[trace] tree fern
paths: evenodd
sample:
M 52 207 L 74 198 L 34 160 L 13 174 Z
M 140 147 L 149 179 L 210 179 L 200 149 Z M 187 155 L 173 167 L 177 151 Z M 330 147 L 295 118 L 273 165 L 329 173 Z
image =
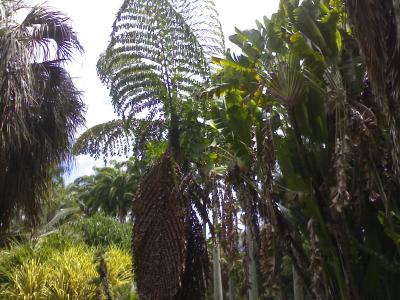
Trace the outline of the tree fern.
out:
M 105 52 L 100 58 L 97 66 L 99 75 L 102 81 L 109 88 L 115 112 L 125 120 L 127 130 L 119 132 L 123 136 L 138 125 L 132 120 L 145 118 L 151 120 L 156 118 L 167 120 L 165 129 L 169 130 L 170 135 L 179 136 L 179 116 L 183 110 L 180 103 L 184 102 L 198 90 L 202 89 L 209 76 L 211 56 L 222 54 L 224 47 L 221 25 L 213 1 L 185 0 L 158 0 L 142 1 L 126 0 L 120 8 L 113 26 L 110 43 Z M 118 133 L 114 131 L 113 136 L 115 143 L 98 144 L 95 148 L 90 148 L 100 140 L 95 134 L 101 127 L 89 131 L 78 141 L 79 145 L 76 149 L 78 153 L 89 153 L 96 158 L 100 155 L 119 154 L 126 152 L 119 149 Z M 123 141 L 127 142 L 126 138 L 122 137 Z M 108 123 L 106 127 L 111 128 Z

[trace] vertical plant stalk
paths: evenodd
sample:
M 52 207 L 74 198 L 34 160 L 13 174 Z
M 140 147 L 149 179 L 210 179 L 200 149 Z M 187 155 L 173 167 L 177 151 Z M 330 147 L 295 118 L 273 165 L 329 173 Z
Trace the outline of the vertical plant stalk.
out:
M 221 273 L 221 261 L 220 246 L 219 241 L 218 232 L 215 232 L 213 239 L 213 278 L 214 296 L 214 300 L 223 300 L 222 276 Z M 219 201 L 217 187 L 216 180 L 217 179 L 213 178 L 213 189 L 212 193 L 213 203 L 213 224 L 214 228 L 218 229 L 219 219 Z
M 249 291 L 248 289 L 249 300 L 258 300 L 258 285 L 257 274 L 256 253 L 256 249 L 254 229 L 250 218 L 246 216 L 246 240 L 248 247 L 249 263 L 248 267 L 249 277 Z
M 100 261 L 98 271 L 100 278 L 101 284 L 103 287 L 105 295 L 107 300 L 112 300 L 112 299 L 107 273 L 108 275 L 107 265 L 102 255 L 100 258 Z
M 221 239 L 227 242 L 222 245 L 223 251 L 226 257 L 229 262 L 228 271 L 228 296 L 227 294 L 229 300 L 236 300 L 236 288 L 235 267 L 235 263 L 238 257 L 238 234 L 237 215 L 238 213 L 234 203 L 234 199 L 232 195 L 232 191 L 227 176 L 223 179 L 225 183 L 224 192 L 220 194 L 222 202 L 221 207 Z
M 228 288 L 228 294 L 229 300 L 235 300 L 235 295 L 236 285 L 234 277 L 232 275 L 233 267 L 234 269 L 233 265 L 230 265 L 229 267 L 229 271 Z
M 242 204 L 245 209 L 245 217 L 244 215 L 245 223 L 246 239 L 248 259 L 248 294 L 249 300 L 258 300 L 258 287 L 257 264 L 256 257 L 257 253 L 257 249 L 255 237 L 255 230 L 252 218 L 253 218 L 251 211 L 251 201 L 249 192 L 244 185 L 243 182 L 239 189 Z
M 292 266 L 293 282 L 293 286 L 294 300 L 304 300 L 304 290 L 303 288 L 301 279 L 295 267 L 296 266 Z

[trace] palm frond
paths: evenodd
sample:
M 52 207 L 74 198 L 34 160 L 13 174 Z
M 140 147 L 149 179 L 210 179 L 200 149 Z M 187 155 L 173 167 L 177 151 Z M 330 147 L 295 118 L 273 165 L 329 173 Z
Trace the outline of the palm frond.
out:
M 63 162 L 71 159 L 71 148 L 73 139 L 78 127 L 84 124 L 84 115 L 85 107 L 81 98 L 81 92 L 75 87 L 71 78 L 68 73 L 60 64 L 65 60 L 71 58 L 69 54 L 73 49 L 67 50 L 59 50 L 63 47 L 62 43 L 56 47 L 59 51 L 57 60 L 34 60 L 38 50 L 31 45 L 32 36 L 35 32 L 28 22 L 17 26 L 4 27 L 9 23 L 1 21 L 0 50 L 1 62 L 0 93 L 0 229 L 6 228 L 14 214 L 19 213 L 33 219 L 38 216 L 42 199 L 50 182 L 53 169 Z M 51 11 L 38 9 L 49 19 L 52 15 Z M 73 29 L 67 27 L 64 31 L 64 36 Z M 42 43 L 50 43 L 50 39 L 43 39 Z M 60 14 L 56 14 L 61 23 L 63 19 Z M 43 17 L 35 20 L 37 22 L 44 21 Z
M 31 51 L 37 56 L 36 59 L 49 60 L 52 56 L 52 45 L 49 41 L 53 41 L 55 44 L 56 59 L 68 60 L 72 59 L 74 54 L 84 51 L 77 38 L 76 34 L 73 30 L 70 23 L 70 19 L 58 11 L 54 11 L 48 8 L 40 6 L 34 6 L 20 26 L 21 30 L 25 32 L 31 47 L 32 47 Z
M 271 96 L 277 100 L 279 100 L 282 104 L 292 106 L 300 100 L 301 100 L 303 95 L 305 91 L 305 79 L 301 72 L 300 61 L 293 56 L 289 55 L 287 60 L 278 61 L 275 67 L 267 79 L 267 86 L 268 92 Z

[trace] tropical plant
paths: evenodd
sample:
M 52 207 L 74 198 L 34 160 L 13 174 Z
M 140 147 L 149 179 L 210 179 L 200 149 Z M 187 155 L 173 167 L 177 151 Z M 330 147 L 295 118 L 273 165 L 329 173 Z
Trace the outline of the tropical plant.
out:
M 186 172 L 190 171 L 191 151 L 196 145 L 194 139 L 202 139 L 198 112 L 202 111 L 204 103 L 194 101 L 197 93 L 206 86 L 210 73 L 210 56 L 223 52 L 223 41 L 220 24 L 212 1 L 165 0 L 143 1 L 126 0 L 123 4 L 114 23 L 110 44 L 105 53 L 99 60 L 98 67 L 100 78 L 109 88 L 115 110 L 123 119 L 113 124 L 124 130 L 115 130 L 115 126 L 100 125 L 96 128 L 99 135 L 84 134 L 85 144 L 78 140 L 77 149 L 90 149 L 89 145 L 104 145 L 101 151 L 115 147 L 118 151 L 127 149 L 123 143 L 138 125 L 145 123 L 152 125 L 155 118 L 163 120 L 161 136 L 168 137 L 168 150 L 143 177 L 136 194 L 133 212 L 135 219 L 133 234 L 134 242 L 135 271 L 140 297 L 152 299 L 162 297 L 181 299 L 202 299 L 204 295 L 207 264 L 207 259 L 201 227 L 193 208 L 195 202 L 200 202 L 199 197 L 194 191 L 195 183 L 192 177 L 180 172 L 178 165 Z M 134 145 L 140 136 L 136 136 L 131 139 Z M 122 142 L 113 142 L 122 136 Z M 155 259 L 162 256 L 163 260 Z M 147 140 L 152 142 L 152 136 Z M 96 150 L 91 153 L 96 156 Z
M 70 245 L 63 248 L 51 248 L 55 244 L 41 243 L 31 249 L 27 255 L 19 255 L 20 261 L 13 265 L 0 260 L 0 274 L 2 279 L 0 295 L 2 299 L 30 299 L 34 300 L 39 299 L 105 299 L 105 295 L 98 289 L 96 265 L 95 259 L 97 250 L 84 244 Z M 128 250 L 122 250 L 116 246 L 113 246 L 102 249 L 108 270 L 107 277 L 113 295 L 124 297 L 120 291 L 122 287 L 132 284 L 132 275 L 130 265 L 131 257 Z M 27 246 L 17 244 L 10 248 L 10 252 L 26 247 Z M 9 255 L 2 250 L 1 254 Z M 4 273 L 5 267 L 7 264 L 7 271 Z M 43 255 L 43 250 L 47 255 Z
M 225 149 L 215 148 L 215 157 L 224 157 L 234 163 L 226 182 L 234 185 L 235 197 L 245 215 L 243 222 L 255 239 L 262 285 L 259 295 L 248 292 L 253 299 L 259 297 L 302 297 L 306 294 L 318 299 L 336 299 L 393 298 L 398 292 L 397 279 L 399 274 L 389 266 L 398 266 L 396 238 L 398 209 L 396 201 L 397 179 L 396 175 L 393 139 L 386 131 L 393 119 L 374 98 L 374 90 L 360 51 L 349 27 L 347 14 L 341 1 L 299 1 L 281 0 L 279 12 L 257 24 L 257 29 L 237 32 L 231 39 L 244 53 L 238 57 L 229 53 L 225 59 L 214 59 L 223 69 L 218 77 L 222 83 L 204 94 L 224 97 L 223 101 L 215 101 L 213 119 L 206 123 L 222 134 Z M 287 261 L 293 265 L 293 279 L 287 277 Z M 287 288 L 287 280 L 295 282 L 296 290 Z M 368 48 L 367 38 L 363 36 L 364 46 Z M 247 256 L 252 261 L 250 245 Z M 356 10 L 355 14 L 361 16 L 363 12 Z M 232 245 L 228 245 L 227 251 L 232 251 Z M 220 159 L 219 163 L 228 163 Z
M 74 53 L 80 53 L 82 49 L 72 28 L 69 19 L 59 12 L 39 6 L 33 7 L 21 23 L 17 23 L 16 16 L 23 6 L 22 2 L 9 0 L 0 2 L 0 55 L 1 59 L 0 68 L 0 175 L 0 228 L 3 230 L 7 228 L 12 218 L 17 215 L 33 221 L 37 218 L 54 169 L 60 164 L 71 159 L 70 149 L 74 135 L 78 127 L 84 123 L 84 105 L 81 99 L 81 93 L 74 85 L 70 76 L 64 68 L 65 63 L 72 59 Z
M 77 241 L 81 240 L 90 246 L 94 246 L 100 248 L 106 248 L 109 246 L 117 246 L 125 251 L 129 251 L 131 247 L 131 227 L 129 223 L 122 223 L 112 217 L 99 213 L 89 217 L 84 217 L 77 221 L 61 228 L 60 233 L 64 236 L 71 236 L 71 239 Z
M 130 214 L 132 198 L 137 188 L 141 174 L 143 173 L 143 163 L 137 159 L 132 157 L 127 161 L 123 162 L 111 161 L 109 166 L 103 167 L 94 167 L 94 175 L 88 175 L 77 178 L 67 189 L 73 196 L 75 200 L 83 206 L 83 211 L 89 216 L 98 212 L 103 212 L 110 216 L 116 217 L 123 222 Z

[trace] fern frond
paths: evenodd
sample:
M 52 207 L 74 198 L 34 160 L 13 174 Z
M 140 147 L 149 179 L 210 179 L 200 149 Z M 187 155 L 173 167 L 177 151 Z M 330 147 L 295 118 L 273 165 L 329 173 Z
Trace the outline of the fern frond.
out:
M 164 122 L 161 120 L 157 121 L 137 120 L 128 120 L 116 119 L 105 123 L 97 125 L 89 129 L 80 136 L 74 145 L 74 152 L 76 155 L 81 154 L 89 155 L 95 158 L 103 157 L 106 161 L 109 156 L 128 156 L 134 153 L 140 155 L 145 147 L 145 143 L 152 140 L 158 140 L 162 138 L 164 130 Z
M 149 114 L 156 110 L 170 111 L 172 105 L 176 106 L 176 102 L 186 98 L 196 90 L 199 90 L 208 77 L 211 55 L 221 54 L 223 50 L 223 37 L 216 10 L 212 1 L 186 0 L 154 0 L 144 1 L 126 0 L 120 9 L 115 20 L 111 37 L 111 41 L 105 53 L 98 62 L 98 72 L 101 79 L 109 88 L 114 108 L 118 115 L 131 118 L 141 112 Z

